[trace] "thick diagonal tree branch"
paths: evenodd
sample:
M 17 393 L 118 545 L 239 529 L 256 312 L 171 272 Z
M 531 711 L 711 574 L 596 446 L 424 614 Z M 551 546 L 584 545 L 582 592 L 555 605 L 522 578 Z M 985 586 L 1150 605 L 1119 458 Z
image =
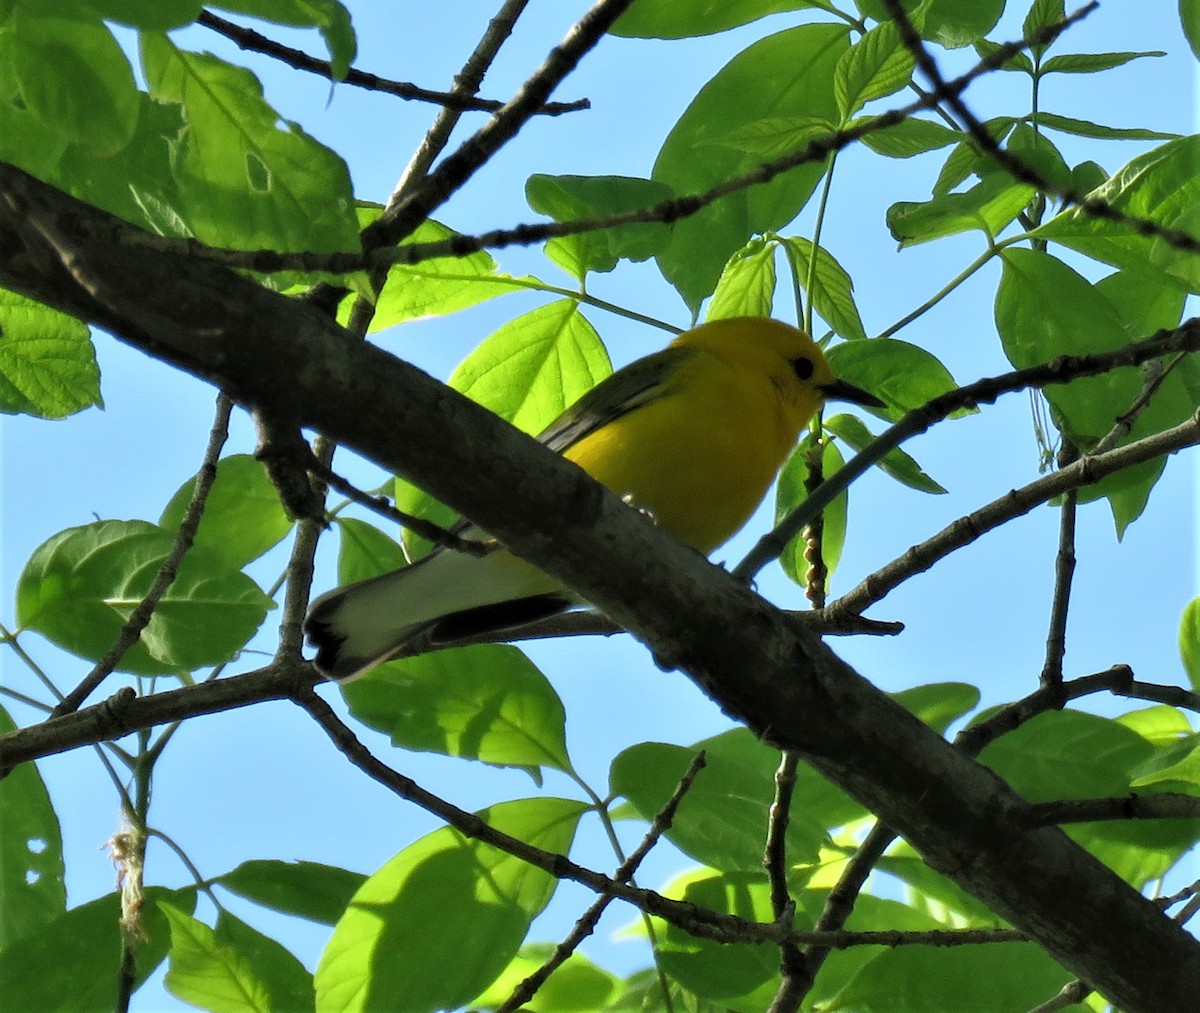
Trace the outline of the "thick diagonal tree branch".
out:
M 176 257 L 78 240 L 87 222 L 105 215 L 11 168 L 0 166 L 0 284 L 101 326 L 132 346 L 221 387 L 238 401 L 290 423 L 311 427 L 425 488 L 586 597 L 648 645 L 659 659 L 682 669 L 730 714 L 778 747 L 798 750 L 818 769 L 899 831 L 933 867 L 950 876 L 1119 1006 L 1140 1013 L 1187 1010 L 1200 990 L 1200 944 L 1055 827 L 1039 826 L 1029 805 L 992 772 L 975 763 L 846 665 L 812 633 L 605 491 L 580 470 L 425 374 L 371 345 L 345 342 L 341 329 L 316 312 L 225 270 Z

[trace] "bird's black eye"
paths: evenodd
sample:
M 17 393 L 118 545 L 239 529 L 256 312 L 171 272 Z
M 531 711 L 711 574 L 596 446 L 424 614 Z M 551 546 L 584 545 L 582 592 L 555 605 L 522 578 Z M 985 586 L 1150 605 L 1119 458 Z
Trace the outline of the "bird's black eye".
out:
M 804 357 L 800 357 L 790 361 L 796 376 L 802 381 L 807 381 L 813 376 L 815 367 L 813 361 Z

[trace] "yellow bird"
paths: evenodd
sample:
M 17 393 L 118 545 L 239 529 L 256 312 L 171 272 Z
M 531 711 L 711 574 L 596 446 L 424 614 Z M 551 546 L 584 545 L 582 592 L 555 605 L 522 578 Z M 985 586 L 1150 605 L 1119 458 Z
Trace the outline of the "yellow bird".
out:
M 594 387 L 539 435 L 539 441 L 575 463 L 684 543 L 707 554 L 729 539 L 754 513 L 807 422 L 828 398 L 882 407 L 876 397 L 835 378 L 820 348 L 806 333 L 787 324 L 763 318 L 733 318 L 703 324 L 678 336 L 666 349 L 630 363 Z M 439 548 L 410 566 L 331 591 L 312 602 L 304 628 L 316 651 L 315 665 L 325 676 L 342 682 L 357 678 L 422 637 L 430 646 L 481 633 L 513 629 L 583 603 L 581 598 L 465 521 L 455 531 L 489 546 L 483 556 Z

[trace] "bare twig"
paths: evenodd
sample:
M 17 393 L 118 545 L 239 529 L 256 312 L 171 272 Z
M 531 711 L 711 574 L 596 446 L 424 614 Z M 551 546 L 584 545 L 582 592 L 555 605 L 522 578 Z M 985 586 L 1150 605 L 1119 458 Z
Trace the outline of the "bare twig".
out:
M 125 654 L 140 638 L 159 603 L 175 579 L 185 555 L 191 547 L 200 523 L 208 496 L 216 477 L 218 458 L 228 436 L 228 426 L 234 402 L 222 393 L 217 396 L 216 414 L 201 466 L 197 473 L 193 493 L 169 553 L 163 562 L 144 598 L 134 609 L 122 627 L 116 641 L 92 670 L 54 709 L 53 716 L 59 716 L 76 710 L 116 667 Z
M 232 23 L 205 10 L 197 17 L 197 23 L 226 37 L 244 50 L 256 52 L 272 57 L 295 69 L 305 71 L 338 82 L 330 62 L 315 58 L 300 50 L 286 46 L 251 29 Z M 501 101 L 478 98 L 453 91 L 449 93 L 423 88 L 414 84 L 388 79 L 350 67 L 342 81 L 347 84 L 392 95 L 401 99 L 427 102 L 462 111 L 478 111 L 493 112 L 502 107 Z M 583 99 L 568 103 L 548 102 L 535 112 L 539 115 L 555 116 L 590 108 L 589 100 Z
M 1063 677 L 1063 666 L 1066 650 L 1066 630 L 1073 576 L 1076 564 L 1075 539 L 1078 498 L 1077 490 L 1071 488 L 1064 495 L 1060 510 L 1059 541 L 1055 564 L 1055 580 L 1044 664 L 1040 678 L 1041 685 L 1050 686 L 1061 684 Z M 1074 444 L 1065 438 L 1058 456 L 1058 465 L 1060 469 L 1073 463 L 1079 456 Z
M 1182 424 L 1104 454 L 1082 458 L 1074 464 L 1010 492 L 968 515 L 957 520 L 937 534 L 908 550 L 904 554 L 878 570 L 829 607 L 830 611 L 859 612 L 878 601 L 905 580 L 930 568 L 934 563 L 1000 525 L 1069 490 L 1091 484 L 1112 473 L 1163 455 L 1173 453 L 1200 442 L 1200 412 Z
M 790 893 L 787 877 L 788 868 L 786 838 L 800 757 L 796 751 L 786 750 L 781 753 L 780 763 L 775 774 L 775 795 L 769 810 L 768 828 L 763 857 L 763 863 L 768 877 L 773 915 L 777 923 L 791 927 L 793 920 L 795 905 Z M 795 982 L 804 969 L 801 952 L 794 942 L 786 942 L 780 946 L 781 983 L 767 1013 L 794 1013 L 808 988 L 796 989 Z
M 1123 366 L 1136 365 L 1168 354 L 1200 350 L 1200 320 L 1193 319 L 1172 330 L 1163 331 L 1149 338 L 1113 351 L 1076 356 L 1064 356 L 1036 366 L 977 381 L 949 392 L 910 412 L 869 444 L 756 544 L 754 548 L 732 572 L 741 579 L 749 580 L 767 563 L 778 556 L 790 539 L 856 479 L 893 449 L 959 409 L 993 402 L 1002 394 L 1029 387 L 1042 387 L 1104 372 Z M 1086 465 L 1089 472 L 1096 467 L 1096 460 L 1110 460 L 1105 454 Z M 1057 495 L 1073 485 L 1068 481 L 1049 495 Z M 830 610 L 841 609 L 844 598 L 830 606 Z
M 1039 825 L 1054 825 L 1085 822 L 1176 819 L 1200 819 L 1200 798 L 1182 793 L 1163 792 L 1154 794 L 1085 799 L 1073 799 L 1031 804 L 1032 820 Z
M 558 944 L 550 957 L 535 972 L 518 984 L 509 998 L 494 1013 L 513 1013 L 531 1000 L 548 978 L 577 948 L 582 941 L 593 932 L 602 913 L 615 897 L 610 893 L 602 893 L 578 920 L 568 935 Z M 641 843 L 614 874 L 613 879 L 621 884 L 629 882 L 645 857 L 673 822 L 676 810 L 706 762 L 705 752 L 700 752 L 693 759 L 668 801 L 655 817 Z

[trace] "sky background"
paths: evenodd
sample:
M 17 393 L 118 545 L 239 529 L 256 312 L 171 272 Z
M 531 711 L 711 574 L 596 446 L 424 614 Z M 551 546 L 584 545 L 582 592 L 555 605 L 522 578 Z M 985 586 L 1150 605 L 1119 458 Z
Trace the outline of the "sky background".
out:
M 176 736 L 157 771 L 150 822 L 179 841 L 206 877 L 218 875 L 253 857 L 306 858 L 370 872 L 438 822 L 359 775 L 297 707 L 278 702 L 189 722 Z M 215 391 L 97 333 L 106 407 L 55 423 L 8 417 L 0 429 L 3 464 L 0 619 L 13 626 L 12 590 L 28 555 L 54 532 L 101 517 L 153 519 L 200 462 L 212 415 Z M 901 637 L 836 639 L 834 649 L 884 690 L 955 679 L 983 686 L 985 705 L 1013 699 L 1034 689 L 1042 665 L 1058 513 L 1041 507 L 910 581 L 869 612 L 875 618 L 906 623 Z M 667 43 L 608 38 L 554 96 L 592 99 L 591 111 L 535 120 L 436 216 L 461 232 L 479 232 L 534 219 L 523 199 L 524 180 L 533 172 L 648 175 L 661 141 L 697 91 L 719 68 L 752 41 L 810 18 L 800 11 L 708 38 Z M 1194 456 L 1171 460 L 1142 517 L 1118 544 L 1106 503 L 1083 507 L 1066 667 L 1069 677 L 1128 662 L 1140 678 L 1166 683 L 1182 679 L 1175 642 L 1181 608 L 1198 590 L 1196 544 L 1197 469 Z M 979 415 L 938 427 L 906 447 L 951 494 L 930 498 L 873 473 L 852 488 L 848 542 L 832 588 L 835 595 L 962 514 L 1037 476 L 1038 454 L 1025 395 L 1011 395 Z M 661 673 L 630 637 L 533 643 L 527 649 L 564 698 L 575 767 L 603 795 L 610 761 L 626 745 L 651 739 L 687 744 L 729 727 L 728 719 L 680 673 Z M 945 152 L 887 163 L 857 147 L 842 155 L 823 240 L 851 273 L 867 333 L 877 334 L 938 290 L 983 249 L 978 233 L 898 252 L 881 222 L 891 201 L 925 199 Z M 1109 0 L 1055 52 L 1171 49 L 1166 59 L 1143 60 L 1098 77 L 1055 76 L 1043 90 L 1042 107 L 1066 115 L 1183 133 L 1195 130 L 1196 79 L 1172 3 Z M 346 157 L 358 197 L 384 202 L 435 110 L 338 86 L 246 56 L 209 31 L 180 32 L 179 42 L 255 68 L 274 107 Z M 453 5 L 352 3 L 363 69 L 435 88 L 446 88 L 497 5 L 464 0 Z M 39 764 L 63 820 L 69 902 L 73 907 L 113 889 L 114 871 L 101 846 L 118 827 L 117 797 L 93 753 L 84 749 Z M 899 336 L 933 350 L 961 383 L 1006 370 L 991 318 L 998 265 L 991 265 Z M 445 319 L 413 323 L 377 336 L 383 346 L 441 378 L 492 329 L 553 297 L 520 292 Z M 361 732 L 382 759 L 465 809 L 535 793 L 527 776 L 442 757 L 394 751 L 383 737 Z M 485 81 L 484 95 L 508 97 L 587 4 L 535 1 Z M 592 294 L 684 327 L 689 312 L 650 263 L 589 279 Z M 664 332 L 588 308 L 616 366 L 663 346 Z M 632 912 L 610 910 L 585 950 L 604 966 L 627 973 L 648 961 L 641 943 L 612 941 Z M 1026 110 L 1027 78 L 997 74 L 971 88 L 967 102 L 982 116 Z M 531 938 L 554 941 L 591 899 L 566 883 Z M 29 635 L 21 642 L 65 691 L 90 667 Z M 570 288 L 571 281 L 534 249 L 497 253 L 503 269 Z M 326 927 L 291 921 L 280 937 L 312 969 L 328 934 Z M 147 882 L 184 886 L 191 878 L 167 848 L 151 843 Z M 581 829 L 578 860 L 605 870 L 616 865 L 591 819 Z M 803 594 L 773 566 L 760 577 L 759 590 L 785 607 L 802 607 Z M 646 862 L 639 881 L 657 887 L 688 864 L 665 847 Z M 764 511 L 715 557 L 734 564 L 770 524 Z M 138 1011 L 185 1008 L 157 984 L 161 974 L 134 999 Z M 0 683 L 35 693 L 35 684 L 11 653 L 0 654 Z M 1108 143 L 1098 158 L 1110 173 L 1149 145 Z M 253 452 L 253 429 L 239 412 L 226 453 Z M 278 930 L 263 911 L 230 898 L 230 909 L 267 932 Z M 1070 163 L 1096 155 L 1095 144 L 1055 135 Z M 264 587 L 274 582 L 285 557 L 275 551 L 251 570 Z M 333 585 L 335 538 L 323 544 L 317 590 Z M 273 36 L 320 54 L 316 34 L 269 30 Z M 367 485 L 379 484 L 382 474 L 341 457 L 337 464 Z M 1012 9 L 991 38 L 1017 37 L 1024 6 Z M 578 789 L 551 771 L 544 790 L 576 797 Z M 952 73 L 974 62 L 969 50 L 942 63 Z M 268 651 L 276 638 L 273 614 L 256 643 Z M 36 718 L 32 710 L 4 701 L 20 724 Z M 249 670 L 267 659 L 248 652 L 232 671 Z M 812 234 L 808 211 L 786 234 Z M 466 117 L 457 137 L 483 122 L 477 114 Z M 630 843 L 641 835 L 641 825 L 624 828 Z

